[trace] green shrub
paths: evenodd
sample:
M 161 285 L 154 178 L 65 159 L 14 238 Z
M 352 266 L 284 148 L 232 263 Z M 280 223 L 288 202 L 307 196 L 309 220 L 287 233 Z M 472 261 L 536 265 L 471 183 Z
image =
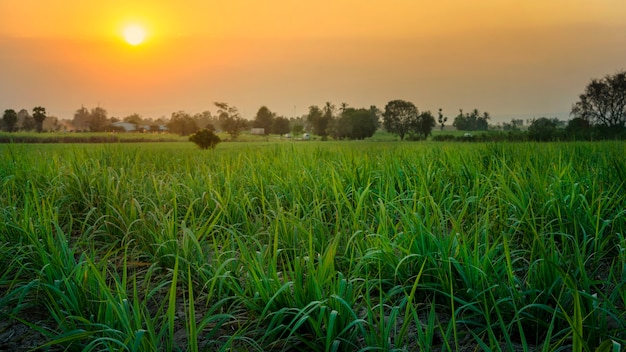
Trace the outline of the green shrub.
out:
M 212 131 L 208 129 L 203 129 L 190 136 L 189 140 L 193 142 L 197 145 L 202 149 L 209 149 L 209 148 L 213 149 L 217 144 L 221 142 L 221 139 Z

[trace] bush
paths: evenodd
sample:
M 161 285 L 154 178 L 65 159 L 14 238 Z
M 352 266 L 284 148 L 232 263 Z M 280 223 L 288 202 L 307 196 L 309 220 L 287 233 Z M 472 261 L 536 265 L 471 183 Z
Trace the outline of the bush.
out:
M 202 149 L 209 149 L 209 148 L 213 149 L 217 144 L 221 142 L 221 139 L 212 131 L 208 129 L 203 129 L 190 136 L 189 140 L 193 142 L 197 145 Z

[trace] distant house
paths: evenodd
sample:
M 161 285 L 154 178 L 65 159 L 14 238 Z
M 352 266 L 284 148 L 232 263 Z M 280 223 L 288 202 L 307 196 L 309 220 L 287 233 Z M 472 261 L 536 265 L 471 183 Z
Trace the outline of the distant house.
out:
M 125 132 L 132 132 L 137 130 L 137 126 L 136 124 L 123 121 L 120 121 L 110 124 L 116 128 L 123 128 Z
M 153 132 L 161 132 L 169 130 L 165 125 L 138 125 L 133 123 L 122 121 L 121 121 L 110 124 L 117 129 L 122 129 L 126 132 L 148 131 Z
M 265 133 L 265 129 L 263 128 L 252 128 L 250 133 L 254 135 L 264 135 Z

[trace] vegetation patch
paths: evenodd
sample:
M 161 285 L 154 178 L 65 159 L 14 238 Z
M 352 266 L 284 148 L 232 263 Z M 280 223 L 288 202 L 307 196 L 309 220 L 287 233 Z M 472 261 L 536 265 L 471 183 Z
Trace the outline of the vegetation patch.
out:
M 0 309 L 0 346 L 6 349 L 31 348 L 33 340 L 42 350 L 172 350 L 199 351 L 234 350 L 249 351 L 288 350 L 319 351 L 416 350 L 451 351 L 465 350 L 556 351 L 618 350 L 626 341 L 626 202 L 625 181 L 626 149 L 622 142 L 520 143 L 457 143 L 329 142 L 313 141 L 305 143 L 225 143 L 209 153 L 199 152 L 192 143 L 80 145 L 0 144 Z M 17 347 L 18 335 L 25 343 Z

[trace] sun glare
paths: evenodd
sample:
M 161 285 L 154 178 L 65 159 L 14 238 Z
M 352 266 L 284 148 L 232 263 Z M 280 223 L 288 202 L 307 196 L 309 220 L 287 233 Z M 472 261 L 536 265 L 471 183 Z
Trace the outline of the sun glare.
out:
M 134 46 L 140 44 L 144 41 L 145 37 L 145 33 L 144 29 L 140 26 L 136 25 L 129 25 L 131 26 L 127 26 L 124 30 L 124 37 L 127 43 Z

